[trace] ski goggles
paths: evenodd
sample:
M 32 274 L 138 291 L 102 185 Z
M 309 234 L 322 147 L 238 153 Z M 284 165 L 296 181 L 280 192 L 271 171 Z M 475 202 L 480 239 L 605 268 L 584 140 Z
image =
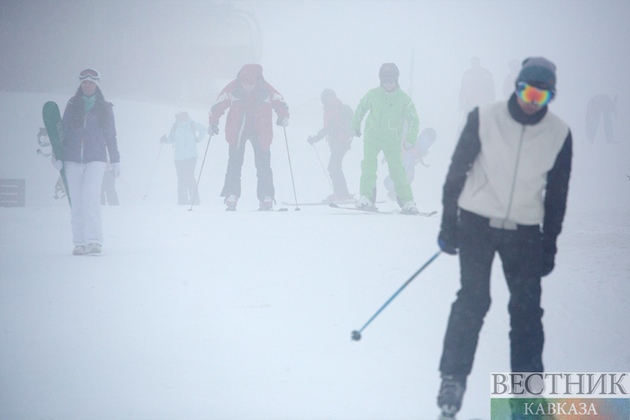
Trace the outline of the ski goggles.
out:
M 79 78 L 81 82 L 88 80 L 93 81 L 97 83 L 100 81 L 100 76 L 99 72 L 93 69 L 86 69 L 82 71 L 81 71 L 79 75 Z
M 542 107 L 546 105 L 550 102 L 553 97 L 553 93 L 549 90 L 544 89 L 540 89 L 530 85 L 524 82 L 519 82 L 517 85 L 517 94 L 524 102 L 533 104 Z

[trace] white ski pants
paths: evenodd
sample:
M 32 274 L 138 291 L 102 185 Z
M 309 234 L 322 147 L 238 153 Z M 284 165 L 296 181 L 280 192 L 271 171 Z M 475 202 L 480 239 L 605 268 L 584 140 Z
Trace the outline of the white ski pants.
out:
M 101 210 L 101 189 L 103 177 L 106 167 L 106 162 L 95 161 L 85 164 L 76 163 L 76 162 L 65 161 L 64 166 L 68 184 L 69 193 L 71 201 L 71 220 L 73 239 L 74 245 L 86 245 L 92 243 L 103 244 L 103 240 Z

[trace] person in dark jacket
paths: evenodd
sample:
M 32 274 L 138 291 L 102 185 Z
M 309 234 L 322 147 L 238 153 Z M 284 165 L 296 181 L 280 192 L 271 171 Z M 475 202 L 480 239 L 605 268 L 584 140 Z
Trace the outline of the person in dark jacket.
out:
M 226 140 L 229 144 L 229 157 L 224 186 L 221 195 L 225 200 L 228 211 L 234 211 L 241 192 L 241 171 L 244 158 L 245 146 L 248 140 L 252 143 L 258 180 L 257 195 L 259 202 L 259 210 L 267 211 L 272 210 L 275 197 L 272 172 L 270 146 L 273 138 L 272 109 L 278 114 L 276 124 L 284 128 L 289 124 L 289 110 L 281 94 L 263 79 L 262 66 L 256 64 L 246 64 L 239 72 L 236 79 L 229 83 L 219 95 L 217 101 L 210 109 L 208 134 L 215 135 L 219 132 L 218 124 L 221 116 L 229 108 L 225 128 Z
M 73 255 L 100 253 L 103 242 L 100 195 L 103 177 L 107 164 L 108 156 L 111 163 L 113 177 L 117 179 L 120 174 L 120 157 L 117 144 L 113 105 L 105 100 L 99 87 L 100 75 L 95 69 L 85 69 L 79 74 L 80 85 L 75 94 L 69 101 L 65 109 L 62 120 L 63 130 L 65 135 L 63 157 L 63 161 L 54 161 L 53 163 L 57 169 L 65 168 L 71 202 L 71 221 L 74 246 Z
M 454 153 L 443 189 L 443 213 L 438 243 L 442 251 L 449 254 L 459 254 L 461 279 L 461 287 L 452 306 L 443 345 L 440 367 L 442 381 L 437 402 L 444 417 L 452 417 L 460 410 L 468 376 L 471 372 L 480 330 L 491 302 L 489 281 L 494 254 L 499 254 L 510 293 L 509 310 L 510 318 L 511 368 L 513 372 L 543 372 L 542 354 L 544 339 L 542 320 L 543 310 L 540 305 L 541 277 L 549 274 L 555 266 L 556 240 L 561 231 L 565 213 L 572 158 L 572 137 L 569 127 L 559 118 L 550 112 L 547 105 L 556 93 L 556 66 L 542 56 L 525 59 L 516 81 L 516 91 L 507 102 L 499 102 L 476 108 L 470 112 Z
M 342 166 L 344 157 L 350 147 L 353 136 L 350 129 L 350 123 L 353 113 L 352 109 L 346 106 L 336 97 L 336 93 L 330 89 L 325 89 L 321 95 L 321 100 L 324 107 L 324 126 L 316 135 L 308 137 L 307 142 L 312 145 L 327 136 L 331 154 L 327 170 L 328 169 L 333 188 L 333 194 L 322 201 L 325 203 L 334 203 L 345 202 L 351 198 L 348 189 Z M 348 116 L 343 115 L 349 112 Z M 347 118 L 347 128 L 345 123 Z

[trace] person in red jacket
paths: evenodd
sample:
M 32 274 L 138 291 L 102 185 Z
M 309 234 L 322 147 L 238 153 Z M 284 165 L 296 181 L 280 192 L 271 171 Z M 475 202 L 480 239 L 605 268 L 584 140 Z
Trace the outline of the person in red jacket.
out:
M 274 201 L 273 175 L 270 164 L 270 146 L 273 138 L 272 109 L 277 113 L 276 124 L 282 127 L 289 126 L 289 110 L 281 94 L 263 79 L 262 66 L 255 64 L 246 64 L 239 72 L 236 79 L 231 82 L 222 90 L 216 102 L 211 108 L 209 119 L 209 134 L 219 134 L 218 122 L 226 110 L 230 108 L 226 118 L 225 131 L 226 140 L 229 144 L 229 157 L 224 186 L 220 196 L 225 198 L 226 211 L 234 211 L 241 192 L 241 173 L 246 143 L 248 139 L 253 147 L 258 180 L 257 193 L 259 201 L 259 210 L 272 210 Z
M 325 89 L 321 95 L 321 100 L 324 107 L 324 126 L 316 135 L 308 137 L 307 142 L 312 145 L 325 137 L 327 137 L 331 152 L 330 160 L 328 166 L 328 170 L 334 191 L 332 195 L 323 200 L 324 203 L 331 203 L 348 201 L 351 197 L 348 191 L 346 180 L 343 172 L 342 165 L 344 156 L 350 147 L 353 135 L 350 129 L 350 124 L 353 114 L 352 109 L 348 106 L 343 104 L 336 96 L 335 92 L 330 89 Z

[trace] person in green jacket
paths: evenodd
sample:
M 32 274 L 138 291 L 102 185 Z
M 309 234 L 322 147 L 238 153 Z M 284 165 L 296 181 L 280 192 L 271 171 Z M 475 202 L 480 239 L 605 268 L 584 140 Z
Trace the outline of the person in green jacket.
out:
M 382 150 L 388 164 L 389 174 L 394 184 L 394 190 L 402 213 L 409 214 L 417 214 L 418 212 L 402 161 L 401 146 L 408 150 L 414 147 L 419 130 L 419 121 L 415 106 L 410 97 L 400 89 L 398 82 L 399 71 L 395 63 L 385 63 L 380 67 L 379 75 L 381 83 L 379 87 L 370 90 L 361 100 L 354 114 L 351 127 L 357 137 L 361 135 L 361 123 L 366 113 L 370 111 L 365 124 L 364 151 L 364 158 L 361 164 L 360 197 L 356 204 L 357 208 L 367 210 L 375 210 L 378 155 Z M 407 128 L 405 139 L 402 138 L 406 122 Z

